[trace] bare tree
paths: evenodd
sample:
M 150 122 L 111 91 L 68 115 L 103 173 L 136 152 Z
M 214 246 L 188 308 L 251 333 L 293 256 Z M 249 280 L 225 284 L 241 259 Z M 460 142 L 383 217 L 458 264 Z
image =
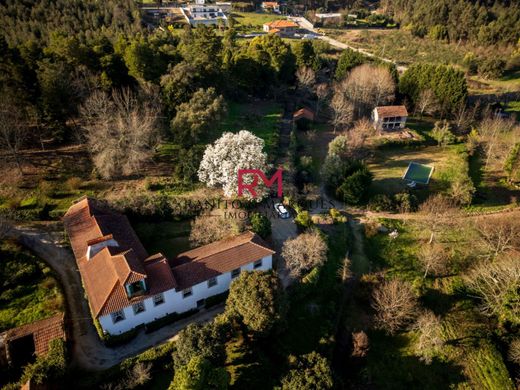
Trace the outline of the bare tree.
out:
M 333 114 L 332 121 L 334 132 L 350 123 L 353 119 L 354 107 L 345 94 L 342 88 L 342 84 L 336 84 L 333 89 L 333 96 L 330 105 Z
M 122 175 L 128 175 L 138 172 L 143 162 L 151 157 L 159 140 L 159 134 L 157 130 L 157 120 L 158 110 L 153 98 L 140 99 L 128 89 L 119 92 L 115 91 L 110 95 L 103 92 L 97 91 L 92 94 L 81 108 L 83 127 L 86 133 L 87 142 L 93 157 L 94 164 L 101 175 L 106 178 Z
M 520 283 L 520 257 L 516 254 L 509 254 L 500 257 L 491 262 L 487 260 L 482 261 L 469 273 L 464 278 L 469 289 L 477 297 L 481 300 L 480 308 L 484 314 L 498 316 L 501 320 L 510 321 L 517 325 L 520 321 L 520 305 L 517 298 L 518 290 Z
M 305 272 L 309 271 L 314 267 L 324 264 L 327 252 L 327 246 L 325 242 L 318 232 L 312 231 L 312 232 L 302 234 L 292 239 L 285 241 L 282 250 L 282 256 L 285 260 L 286 266 L 292 276 L 299 277 Z
M 471 129 L 474 124 L 477 113 L 480 108 L 480 104 L 478 100 L 474 106 L 468 107 L 465 102 L 461 103 L 457 109 L 454 114 L 454 123 L 457 134 L 467 134 Z
M 314 70 L 309 67 L 303 66 L 297 69 L 296 76 L 298 81 L 298 85 L 305 91 L 308 92 L 312 91 L 314 85 L 316 81 L 316 78 Z
M 480 237 L 481 244 L 489 258 L 495 258 L 499 255 L 507 251 L 514 250 L 520 250 L 520 221 L 517 217 L 509 215 L 504 215 L 499 217 L 489 218 L 481 218 L 476 223 L 476 227 Z
M 363 64 L 353 69 L 345 80 L 341 82 L 341 88 L 349 99 L 354 105 L 358 116 L 362 116 L 368 114 L 374 107 L 391 102 L 394 98 L 395 87 L 395 83 L 389 71 L 386 67 L 366 64 Z
M 444 341 L 442 335 L 442 326 L 440 317 L 436 316 L 432 311 L 425 311 L 420 314 L 413 326 L 412 329 L 419 332 L 419 336 L 415 346 L 415 351 L 422 361 L 424 361 L 427 365 L 431 363 L 433 357 L 437 354 L 444 344 Z
M 508 154 L 512 145 L 514 145 L 520 138 L 520 127 L 515 125 L 514 121 L 510 119 L 505 119 L 495 115 L 493 115 L 484 119 L 477 128 L 481 143 L 484 147 L 484 151 L 486 159 L 485 168 L 488 169 L 489 165 L 492 161 L 497 161 L 502 166 L 504 161 Z
M 345 257 L 341 266 L 338 270 L 338 275 L 342 282 L 344 283 L 348 281 L 353 275 L 352 269 L 351 268 L 352 264 L 351 259 L 350 260 L 348 253 Z
M 356 121 L 352 129 L 349 130 L 347 134 L 350 153 L 352 157 L 359 157 L 358 155 L 365 145 L 367 138 L 374 135 L 375 130 L 371 122 L 367 118 L 363 118 L 357 121 Z
M 151 369 L 152 365 L 149 363 L 138 362 L 131 368 L 127 371 L 127 375 L 124 388 L 129 389 L 133 389 L 145 385 L 151 378 Z
M 436 97 L 434 93 L 431 89 L 426 89 L 421 91 L 415 104 L 415 111 L 419 113 L 421 117 L 426 113 L 431 115 L 435 113 L 439 109 L 439 105 Z
M 191 228 L 189 240 L 191 245 L 195 247 L 208 244 L 225 238 L 237 235 L 243 231 L 244 227 L 244 221 L 236 218 L 227 218 L 223 216 L 214 216 L 202 215 L 194 219 L 191 224 Z
M 511 342 L 509 346 L 508 353 L 508 360 L 517 364 L 520 364 L 520 338 L 516 337 Z
M 426 216 L 422 219 L 422 223 L 428 227 L 430 231 L 429 245 L 433 242 L 435 236 L 439 231 L 443 227 L 454 222 L 454 218 L 457 214 L 457 210 L 454 205 L 453 201 L 441 194 L 437 194 L 429 197 L 419 206 L 419 211 Z
M 416 297 L 409 283 L 396 279 L 381 283 L 375 290 L 372 295 L 372 307 L 376 310 L 375 323 L 377 328 L 385 330 L 388 334 L 394 334 L 400 329 L 409 323 L 415 318 L 418 305 Z
M 369 350 L 369 340 L 367 335 L 364 331 L 352 332 L 352 341 L 353 345 L 352 354 L 353 357 L 365 357 Z
M 436 243 L 432 243 L 427 245 L 422 246 L 418 253 L 418 258 L 424 271 L 423 278 L 426 278 L 429 273 L 433 273 L 434 275 L 438 275 L 446 272 L 447 264 L 449 257 L 445 247 L 443 245 Z
M 11 157 L 15 163 L 20 174 L 24 174 L 21 163 L 20 154 L 20 149 L 27 137 L 28 133 L 27 118 L 21 110 L 19 106 L 13 103 L 4 91 L 0 96 L 0 150 L 5 150 Z
M 327 83 L 321 83 L 316 86 L 316 88 L 315 92 L 317 97 L 316 102 L 315 113 L 317 117 L 320 110 L 320 109 L 329 96 L 330 95 L 330 91 L 329 86 Z

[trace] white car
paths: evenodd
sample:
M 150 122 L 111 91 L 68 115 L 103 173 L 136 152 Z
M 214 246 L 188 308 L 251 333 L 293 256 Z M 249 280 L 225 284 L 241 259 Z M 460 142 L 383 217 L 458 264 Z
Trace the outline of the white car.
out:
M 277 203 L 273 205 L 278 214 L 282 219 L 286 219 L 290 217 L 290 215 L 288 211 L 283 204 L 279 203 Z

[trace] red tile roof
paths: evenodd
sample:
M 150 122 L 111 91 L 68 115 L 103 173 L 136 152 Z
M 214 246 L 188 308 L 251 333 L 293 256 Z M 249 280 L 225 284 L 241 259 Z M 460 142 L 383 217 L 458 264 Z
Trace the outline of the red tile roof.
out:
M 303 108 L 298 110 L 293 114 L 293 119 L 296 120 L 298 120 L 304 118 L 310 121 L 313 121 L 315 116 L 314 112 L 311 110 L 307 108 Z
M 376 107 L 375 110 L 377 111 L 378 115 L 380 118 L 391 117 L 407 117 L 408 115 L 407 108 L 403 105 L 399 106 L 384 106 Z
M 258 260 L 275 253 L 259 236 L 251 232 L 246 232 L 240 235 L 226 239 L 182 253 L 172 260 L 172 270 L 178 285 L 176 290 L 181 290 L 195 285 L 211 278 Z
M 288 28 L 295 28 L 299 26 L 295 23 L 291 21 L 287 20 L 277 20 L 267 23 L 263 24 L 266 25 L 271 29 L 275 29 L 282 30 Z
M 38 356 L 48 354 L 50 340 L 51 341 L 58 338 L 65 340 L 66 336 L 64 325 L 64 314 L 62 313 L 45 319 L 11 329 L 4 332 L 5 336 L 6 344 L 10 342 L 25 336 L 33 335 L 35 350 L 35 354 Z
M 70 207 L 63 219 L 78 265 L 88 297 L 91 310 L 96 318 L 121 309 L 155 294 L 174 288 L 176 284 L 170 269 L 164 266 L 166 260 L 162 256 L 149 262 L 145 263 L 148 255 L 126 217 L 110 210 L 93 199 L 85 198 Z M 102 249 L 88 260 L 86 254 L 89 242 L 102 242 L 107 240 L 101 239 L 109 235 L 118 243 L 117 247 L 109 246 Z M 124 285 L 128 283 L 132 283 L 142 279 L 146 280 L 148 290 L 147 294 L 128 298 Z M 164 274 L 159 277 L 156 270 L 161 270 Z
M 64 224 L 69 236 L 93 315 L 97 317 L 114 312 L 151 296 L 174 288 L 181 290 L 274 253 L 260 237 L 253 233 L 249 232 L 213 243 L 181 254 L 170 262 L 161 254 L 148 255 L 131 227 L 127 218 L 100 206 L 97 201 L 86 198 L 71 206 L 63 218 Z M 109 246 L 103 248 L 87 260 L 87 242 L 98 241 L 110 233 L 119 246 Z M 124 285 L 143 279 L 147 282 L 147 292 L 139 296 L 128 298 Z

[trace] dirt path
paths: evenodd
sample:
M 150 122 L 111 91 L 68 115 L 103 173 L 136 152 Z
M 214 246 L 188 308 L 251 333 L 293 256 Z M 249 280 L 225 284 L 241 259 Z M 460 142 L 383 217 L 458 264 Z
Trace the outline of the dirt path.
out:
M 66 324 L 71 331 L 73 364 L 85 369 L 96 370 L 108 368 L 129 357 L 133 356 L 150 348 L 164 343 L 175 338 L 176 334 L 187 325 L 194 322 L 207 322 L 223 311 L 223 305 L 219 305 L 209 309 L 205 309 L 193 316 L 179 321 L 148 334 L 141 331 L 135 339 L 124 345 L 113 348 L 107 348 L 101 341 L 94 326 L 75 260 L 70 251 L 62 243 L 63 233 L 49 233 L 35 228 L 21 227 L 17 227 L 9 234 L 49 264 L 59 277 L 66 300 L 67 307 Z
M 325 35 L 323 35 L 314 28 L 309 23 L 305 18 L 301 17 L 291 17 L 290 19 L 297 23 L 300 27 L 310 31 L 318 35 L 318 39 L 319 39 L 329 43 L 332 46 L 342 49 L 350 49 L 357 52 L 361 53 L 367 57 L 376 58 L 384 62 L 390 63 L 396 65 L 398 72 L 402 73 L 407 70 L 407 66 L 397 65 L 396 62 L 390 59 L 378 56 L 366 50 L 354 47 Z
M 360 276 L 371 271 L 371 264 L 369 259 L 365 252 L 364 243 L 364 228 L 362 222 L 358 219 L 349 216 L 348 223 L 352 233 L 353 242 L 350 255 L 352 263 L 351 264 L 352 270 L 356 276 Z

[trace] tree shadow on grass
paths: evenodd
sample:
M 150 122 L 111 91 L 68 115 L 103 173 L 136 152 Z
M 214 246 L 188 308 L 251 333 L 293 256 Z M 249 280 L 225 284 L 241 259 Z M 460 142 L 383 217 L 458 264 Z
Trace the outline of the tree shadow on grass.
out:
M 411 344 L 410 339 L 405 335 L 388 336 L 381 332 L 370 332 L 369 336 L 370 342 L 370 350 L 367 361 L 367 369 L 369 381 L 379 389 L 410 389 L 433 390 L 453 388 L 465 380 L 462 367 L 454 363 L 435 359 L 429 365 L 410 353 Z
M 429 309 L 433 311 L 437 315 L 443 316 L 451 310 L 457 299 L 457 298 L 451 295 L 446 294 L 438 290 L 434 289 L 427 289 L 421 300 L 422 300 L 424 307 Z

